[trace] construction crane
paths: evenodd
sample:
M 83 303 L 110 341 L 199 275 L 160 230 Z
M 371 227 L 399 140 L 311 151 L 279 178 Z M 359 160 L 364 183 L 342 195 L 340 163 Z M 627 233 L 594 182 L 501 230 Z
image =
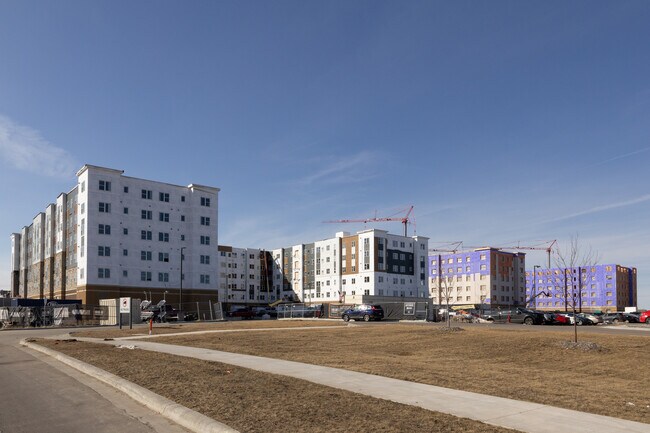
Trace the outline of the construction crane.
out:
M 441 244 L 441 248 L 431 248 L 427 251 L 432 252 L 439 252 L 452 253 L 454 254 L 463 249 L 462 248 L 463 241 L 443 241 L 439 242 L 432 242 L 435 244 Z M 449 246 L 451 247 L 444 247 Z
M 557 240 L 552 240 L 548 241 L 541 241 L 541 244 L 548 244 L 545 247 L 539 246 L 540 244 L 531 246 L 521 246 L 518 241 L 516 246 L 508 247 L 499 247 L 499 249 L 527 250 L 542 250 L 547 252 L 548 266 L 549 270 L 551 267 L 551 257 L 554 245 L 557 245 Z
M 492 247 L 484 246 L 465 246 L 462 241 L 436 242 L 443 245 L 441 248 L 435 248 L 427 250 L 430 252 L 440 252 L 456 254 L 458 252 L 464 250 L 473 250 L 485 248 L 492 248 L 498 250 L 541 250 L 547 252 L 548 262 L 548 268 L 551 268 L 551 258 L 553 247 L 557 244 L 557 240 L 552 240 L 548 241 L 539 241 L 539 244 L 528 246 L 521 245 L 521 241 L 517 241 L 517 244 L 513 246 L 496 246 Z M 547 246 L 540 246 L 545 244 Z
M 408 224 L 413 220 L 409 218 L 415 206 L 411 206 L 408 208 L 400 211 L 395 214 L 388 217 L 375 217 L 363 219 L 343 219 L 337 220 L 323 221 L 323 223 L 363 223 L 365 224 L 371 222 L 384 222 L 397 221 L 401 222 L 404 226 L 404 236 L 407 237 L 407 230 Z M 405 215 L 401 217 L 395 217 L 401 213 L 405 213 Z
M 531 246 L 522 246 L 518 240 L 517 244 L 513 246 L 497 246 L 491 247 L 498 250 L 541 250 L 547 252 L 548 262 L 548 268 L 551 269 L 551 257 L 554 245 L 557 245 L 557 240 L 552 240 L 548 241 L 540 241 L 540 244 L 535 245 Z M 464 248 L 468 248 L 474 249 L 481 248 L 486 248 L 485 246 L 481 247 L 470 247 L 468 246 Z M 548 246 L 539 246 L 546 244 Z

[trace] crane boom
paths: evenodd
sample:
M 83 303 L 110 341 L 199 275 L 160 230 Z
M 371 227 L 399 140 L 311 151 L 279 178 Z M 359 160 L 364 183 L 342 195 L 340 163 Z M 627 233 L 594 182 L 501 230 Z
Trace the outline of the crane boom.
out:
M 414 208 L 412 204 L 409 208 L 399 212 L 399 213 L 406 212 L 406 214 L 402 217 L 396 217 L 392 216 L 388 217 L 374 217 L 362 219 L 343 219 L 335 220 L 323 221 L 323 223 L 363 223 L 365 224 L 371 222 L 387 222 L 396 221 L 401 222 L 404 226 L 404 236 L 407 237 L 407 228 L 410 221 L 411 221 L 410 216 Z

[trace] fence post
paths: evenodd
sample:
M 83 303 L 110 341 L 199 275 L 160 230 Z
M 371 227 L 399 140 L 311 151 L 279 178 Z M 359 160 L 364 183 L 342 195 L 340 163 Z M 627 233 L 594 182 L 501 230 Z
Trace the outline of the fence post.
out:
M 196 303 L 197 309 L 197 320 L 199 321 L 201 320 L 200 315 L 200 308 L 198 300 Z
M 212 301 L 208 301 L 209 303 L 209 305 L 210 309 L 209 307 L 211 318 L 211 320 L 214 321 L 213 305 Z

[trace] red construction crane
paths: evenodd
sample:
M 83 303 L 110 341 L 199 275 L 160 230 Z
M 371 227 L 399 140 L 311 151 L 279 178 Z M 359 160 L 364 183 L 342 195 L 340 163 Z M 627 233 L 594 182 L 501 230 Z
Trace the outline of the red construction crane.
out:
M 407 228 L 410 221 L 409 216 L 410 216 L 415 206 L 411 206 L 408 208 L 400 211 L 395 214 L 388 217 L 375 217 L 363 219 L 345 219 L 337 220 L 323 221 L 323 223 L 363 223 L 365 224 L 369 222 L 382 222 L 397 221 L 401 222 L 404 226 L 404 236 L 407 237 Z M 405 215 L 401 217 L 394 217 L 401 213 L 405 213 Z

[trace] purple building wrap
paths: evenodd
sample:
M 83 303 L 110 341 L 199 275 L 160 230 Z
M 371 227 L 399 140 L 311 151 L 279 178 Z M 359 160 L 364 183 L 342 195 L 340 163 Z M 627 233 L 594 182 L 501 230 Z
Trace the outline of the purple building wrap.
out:
M 570 311 L 575 303 L 576 310 L 589 312 L 600 311 L 622 311 L 626 307 L 635 307 L 637 302 L 637 280 L 636 269 L 613 264 L 598 265 L 563 269 L 556 268 L 548 269 L 537 269 L 533 276 L 533 271 L 526 271 L 526 295 L 529 300 L 529 306 L 536 309 L 554 311 Z

